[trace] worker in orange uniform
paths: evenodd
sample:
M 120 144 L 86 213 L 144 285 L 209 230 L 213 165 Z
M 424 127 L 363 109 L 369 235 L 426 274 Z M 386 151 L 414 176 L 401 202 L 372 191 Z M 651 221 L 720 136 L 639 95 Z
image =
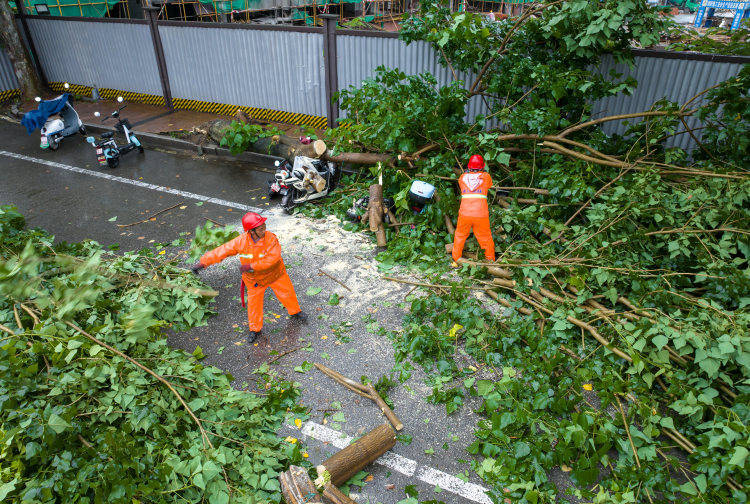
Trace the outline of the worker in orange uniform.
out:
M 247 312 L 250 333 L 248 340 L 252 344 L 262 331 L 264 295 L 269 286 L 293 319 L 303 322 L 307 319 L 299 305 L 294 288 L 281 257 L 281 248 L 276 235 L 266 230 L 265 218 L 254 212 L 248 212 L 242 218 L 244 233 L 224 244 L 204 254 L 197 263 L 190 268 L 196 273 L 207 266 L 218 263 L 230 256 L 239 255 L 241 276 L 241 296 L 243 307 L 245 303 L 245 288 L 248 292 Z
M 452 251 L 452 257 L 455 263 L 461 258 L 465 242 L 472 230 L 487 259 L 491 261 L 495 261 L 495 249 L 489 222 L 489 215 L 487 199 L 488 191 L 492 184 L 492 179 L 489 173 L 484 171 L 485 165 L 483 157 L 479 155 L 472 155 L 468 163 L 466 173 L 462 174 L 458 181 L 461 192 L 461 200 Z

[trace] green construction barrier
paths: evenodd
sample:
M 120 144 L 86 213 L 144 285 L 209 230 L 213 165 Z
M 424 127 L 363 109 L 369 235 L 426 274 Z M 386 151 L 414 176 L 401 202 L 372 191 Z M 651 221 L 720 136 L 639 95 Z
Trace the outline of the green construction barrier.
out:
M 35 4 L 47 4 L 49 11 L 49 15 L 54 16 L 83 17 L 103 17 L 107 14 L 108 10 L 121 1 L 119 0 L 103 0 L 99 1 L 95 0 L 24 0 L 23 3 L 28 14 L 36 14 Z M 17 6 L 14 1 L 9 2 L 11 9 L 17 10 Z

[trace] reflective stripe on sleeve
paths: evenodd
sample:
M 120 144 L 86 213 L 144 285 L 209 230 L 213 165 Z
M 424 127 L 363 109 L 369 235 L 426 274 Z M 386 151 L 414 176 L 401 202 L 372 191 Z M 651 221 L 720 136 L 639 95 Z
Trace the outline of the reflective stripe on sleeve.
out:
M 253 254 L 239 254 L 239 257 L 242 258 L 249 259 L 253 259 Z
M 480 194 L 462 194 L 462 198 L 482 198 L 486 199 L 487 197 L 486 195 Z

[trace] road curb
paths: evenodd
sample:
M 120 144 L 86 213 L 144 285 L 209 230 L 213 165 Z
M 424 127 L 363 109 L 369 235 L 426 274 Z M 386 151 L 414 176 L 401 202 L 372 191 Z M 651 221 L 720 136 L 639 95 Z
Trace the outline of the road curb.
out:
M 258 165 L 273 166 L 273 162 L 281 158 L 274 156 L 251 152 L 243 152 L 236 156 L 231 154 L 229 150 L 221 147 L 209 146 L 202 146 L 189 141 L 168 136 L 150 133 L 140 132 L 135 132 L 145 148 L 155 148 L 170 149 L 194 153 L 198 155 L 209 155 L 235 161 L 240 161 Z M 114 128 L 90 123 L 83 123 L 88 132 L 95 134 L 114 131 Z

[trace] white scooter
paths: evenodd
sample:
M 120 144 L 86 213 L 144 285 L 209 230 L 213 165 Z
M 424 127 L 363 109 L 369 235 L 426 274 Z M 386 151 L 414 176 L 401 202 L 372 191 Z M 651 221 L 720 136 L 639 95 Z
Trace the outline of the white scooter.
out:
M 86 130 L 78 114 L 70 102 L 69 95 L 66 93 L 51 100 L 47 100 L 43 101 L 39 96 L 34 99 L 39 104 L 37 110 L 27 113 L 26 116 L 36 114 L 35 119 L 39 120 L 33 128 L 26 127 L 30 132 L 34 129 L 38 128 L 41 121 L 48 112 L 39 112 L 44 109 L 50 111 L 54 108 L 58 110 L 47 117 L 41 129 L 40 147 L 43 149 L 57 150 L 63 138 L 75 135 L 77 132 L 85 136 Z M 55 104 L 65 100 L 61 108 Z M 64 86 L 66 90 L 70 88 L 67 82 Z

